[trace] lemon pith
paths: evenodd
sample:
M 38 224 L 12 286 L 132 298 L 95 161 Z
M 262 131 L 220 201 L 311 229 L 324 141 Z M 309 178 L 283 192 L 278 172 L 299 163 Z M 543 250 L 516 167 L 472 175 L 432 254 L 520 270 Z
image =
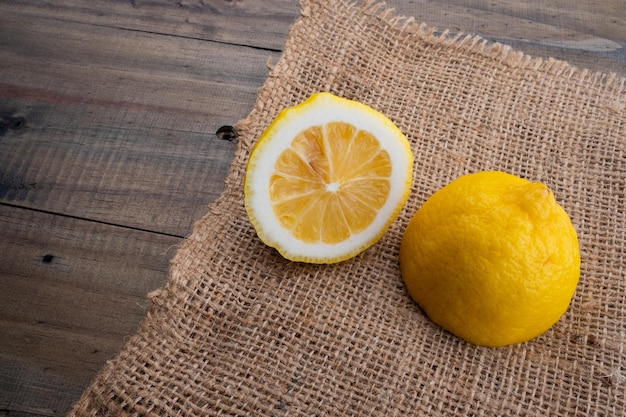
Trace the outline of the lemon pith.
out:
M 375 243 L 391 224 L 406 201 L 411 186 L 413 158 L 408 140 L 390 120 L 380 113 L 361 103 L 337 97 L 329 93 L 316 93 L 300 104 L 282 111 L 258 139 L 250 154 L 244 184 L 244 201 L 247 213 L 261 241 L 276 249 L 289 260 L 319 263 L 334 263 L 353 257 Z
M 432 195 L 415 214 L 404 234 L 400 251 L 400 267 L 409 293 L 435 323 L 472 343 L 489 346 L 502 346 L 527 341 L 543 333 L 558 321 L 568 307 L 577 285 L 580 273 L 580 257 L 576 232 L 565 210 L 557 203 L 553 194 L 545 185 L 536 183 L 502 172 L 482 172 L 459 177 Z

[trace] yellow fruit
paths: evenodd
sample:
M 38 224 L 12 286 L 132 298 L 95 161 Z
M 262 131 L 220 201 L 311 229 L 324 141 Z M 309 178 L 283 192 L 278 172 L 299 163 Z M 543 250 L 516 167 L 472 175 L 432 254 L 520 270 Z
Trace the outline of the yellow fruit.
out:
M 341 98 L 328 93 L 318 93 L 296 106 L 283 110 L 263 133 L 251 151 L 244 183 L 245 207 L 260 239 L 268 245 L 275 248 L 288 260 L 316 263 L 334 263 L 353 257 L 378 241 L 392 223 L 407 200 L 412 179 L 413 156 L 407 138 L 386 116 L 361 103 Z
M 496 347 L 524 342 L 542 334 L 558 321 L 567 309 L 577 286 L 580 273 L 580 256 L 576 232 L 565 210 L 557 203 L 553 194 L 545 185 L 531 182 L 503 172 L 480 172 L 459 177 L 432 195 L 415 214 L 404 233 L 400 251 L 400 264 L 403 279 L 411 296 L 434 322 L 456 335 L 474 344 Z

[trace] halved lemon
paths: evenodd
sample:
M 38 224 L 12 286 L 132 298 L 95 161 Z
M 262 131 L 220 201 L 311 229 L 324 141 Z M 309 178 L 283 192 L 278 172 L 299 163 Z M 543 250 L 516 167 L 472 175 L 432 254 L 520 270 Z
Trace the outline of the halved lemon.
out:
M 282 111 L 262 134 L 252 149 L 247 166 L 244 184 L 244 199 L 246 211 L 260 239 L 269 246 L 275 248 L 288 260 L 315 263 L 333 263 L 345 260 L 357 255 L 378 241 L 395 219 L 407 200 L 412 182 L 413 158 L 409 142 L 397 126 L 383 114 L 362 103 L 338 97 L 330 93 L 323 92 L 315 94 L 300 104 Z

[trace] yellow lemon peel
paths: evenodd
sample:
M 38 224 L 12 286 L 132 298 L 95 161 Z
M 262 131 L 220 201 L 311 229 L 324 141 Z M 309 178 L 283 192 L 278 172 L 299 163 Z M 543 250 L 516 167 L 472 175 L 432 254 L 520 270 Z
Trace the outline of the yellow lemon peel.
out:
M 569 217 L 546 185 L 529 181 L 507 173 L 492 171 L 466 175 L 458 178 L 432 195 L 415 214 L 405 230 L 400 248 L 400 265 L 403 278 L 410 295 L 434 322 L 460 337 L 474 344 L 497 347 L 523 342 L 539 336 L 555 324 L 567 309 L 575 291 L 580 276 L 580 259 L 577 235 Z

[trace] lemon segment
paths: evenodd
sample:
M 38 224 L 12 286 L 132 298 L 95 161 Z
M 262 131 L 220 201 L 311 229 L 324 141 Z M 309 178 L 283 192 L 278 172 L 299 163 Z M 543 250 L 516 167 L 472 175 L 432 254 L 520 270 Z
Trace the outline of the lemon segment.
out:
M 580 276 L 580 259 L 577 235 L 569 217 L 547 186 L 501 172 L 480 172 L 459 177 L 432 195 L 415 214 L 404 232 L 400 250 L 400 265 L 403 278 L 409 293 L 433 321 L 454 334 L 474 344 L 497 347 L 523 342 L 534 338 L 545 332 L 557 322 L 567 309 L 575 291 Z
M 299 105 L 282 111 L 260 137 L 250 153 L 244 184 L 244 202 L 249 217 L 260 239 L 290 260 L 317 263 L 334 263 L 353 257 L 378 241 L 396 217 L 408 198 L 413 174 L 413 157 L 408 140 L 386 116 L 361 103 L 341 98 L 328 93 L 317 93 Z

